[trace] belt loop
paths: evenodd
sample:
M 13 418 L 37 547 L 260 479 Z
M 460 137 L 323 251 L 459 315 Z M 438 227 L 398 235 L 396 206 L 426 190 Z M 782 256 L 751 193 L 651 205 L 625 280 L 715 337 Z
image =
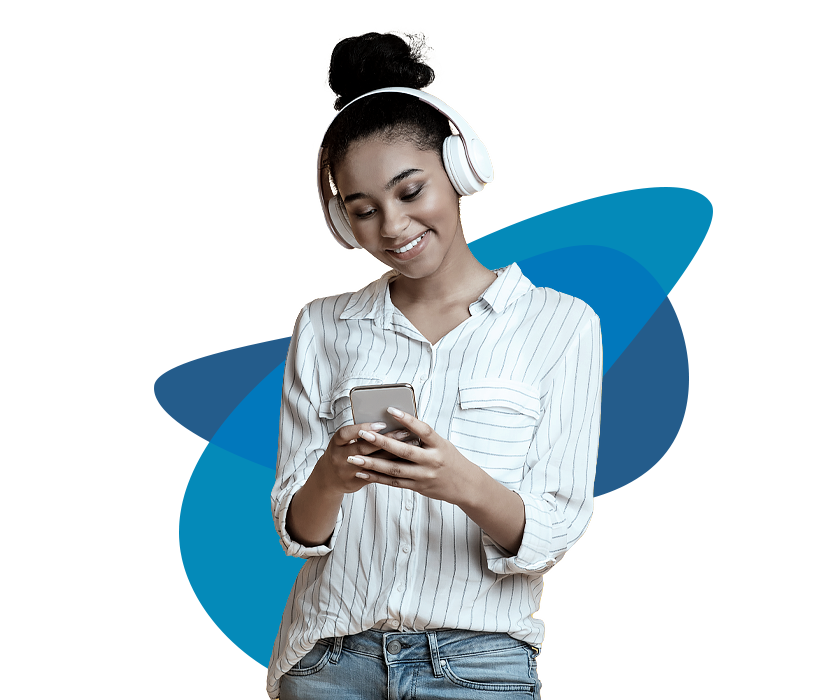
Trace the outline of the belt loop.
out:
M 337 664 L 342 650 L 343 642 L 343 637 L 334 637 L 333 648 L 330 658 L 330 663 Z
M 428 639 L 433 670 L 435 677 L 443 677 L 443 673 L 441 665 L 441 660 L 439 652 L 436 633 L 433 631 L 427 631 L 426 634 Z

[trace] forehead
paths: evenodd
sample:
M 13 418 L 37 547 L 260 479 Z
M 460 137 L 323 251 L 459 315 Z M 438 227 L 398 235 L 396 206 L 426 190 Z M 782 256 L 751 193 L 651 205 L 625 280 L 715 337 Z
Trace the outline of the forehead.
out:
M 410 169 L 419 169 L 429 174 L 437 168 L 443 170 L 441 159 L 435 151 L 420 149 L 409 140 L 397 139 L 390 141 L 379 138 L 372 138 L 355 142 L 350 146 L 336 172 L 336 181 L 339 189 L 344 196 L 353 191 L 366 191 L 372 189 L 383 189 L 388 182 L 402 171 Z

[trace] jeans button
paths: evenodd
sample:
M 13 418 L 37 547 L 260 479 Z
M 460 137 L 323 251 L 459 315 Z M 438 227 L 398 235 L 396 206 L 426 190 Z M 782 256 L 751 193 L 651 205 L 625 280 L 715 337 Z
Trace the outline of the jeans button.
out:
M 399 653 L 402 647 L 399 641 L 393 640 L 388 643 L 387 647 L 387 651 L 391 654 L 395 654 Z

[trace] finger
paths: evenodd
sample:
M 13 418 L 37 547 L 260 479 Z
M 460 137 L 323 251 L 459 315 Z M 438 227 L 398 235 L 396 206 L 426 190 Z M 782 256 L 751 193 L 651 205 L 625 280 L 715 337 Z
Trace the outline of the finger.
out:
M 354 457 L 354 464 L 357 460 L 364 463 L 356 466 L 362 467 L 360 473 L 368 476 L 367 481 L 372 481 L 402 488 L 413 488 L 417 482 L 411 477 L 418 474 L 415 467 L 401 462 L 388 460 L 375 457 Z
M 380 432 L 386 424 L 382 423 L 374 423 L 370 424 L 361 424 L 350 426 L 346 426 L 346 428 L 357 429 L 358 433 L 362 429 L 366 430 L 367 429 L 373 432 Z M 384 434 L 388 437 L 402 441 L 412 437 L 410 432 L 408 430 L 401 429 L 392 431 Z M 346 442 L 345 444 L 349 445 L 360 442 L 357 436 Z M 345 430 L 345 428 L 341 428 L 341 430 Z
M 345 460 L 352 466 L 359 467 L 367 470 L 369 469 L 370 459 L 368 454 L 356 454 L 354 455 L 349 455 Z M 394 455 L 390 455 L 381 450 L 377 450 L 373 453 L 371 453 L 371 459 L 381 461 L 393 461 L 396 459 Z
M 383 456 L 395 459 L 394 455 L 386 454 L 379 445 L 374 444 L 370 441 L 357 438 L 348 443 L 347 448 L 349 454 L 363 455 L 384 452 Z M 399 441 L 407 437 L 413 439 L 408 431 L 397 431 L 386 434 L 386 437 Z
M 363 471 L 370 470 L 381 473 L 394 478 L 411 481 L 416 477 L 423 474 L 423 470 L 416 465 L 393 458 L 389 459 L 382 458 L 376 455 L 364 457 Z
M 414 436 L 407 430 L 398 430 L 387 433 L 383 433 L 379 431 L 361 429 L 358 432 L 358 437 L 362 437 L 372 443 L 375 436 L 382 436 L 388 439 L 392 439 L 403 442 Z M 362 433 L 368 433 L 368 437 L 363 437 Z M 351 442 L 355 442 L 358 440 L 354 440 Z
M 387 411 L 393 416 L 407 429 L 413 434 L 428 444 L 434 443 L 437 435 L 431 426 L 412 415 L 393 407 L 388 407 Z
M 373 423 L 365 423 L 354 425 L 350 425 L 344 426 L 337 431 L 333 438 L 336 445 L 341 446 L 348 445 L 358 438 L 358 434 L 360 430 L 372 431 L 377 432 L 386 428 L 386 423 L 379 422 Z
M 369 483 L 374 483 L 383 484 L 397 488 L 403 488 L 411 490 L 415 490 L 416 482 L 412 480 L 404 479 L 400 479 L 388 476 L 382 473 L 369 470 L 361 472 L 357 472 L 355 476 Z
M 395 456 L 408 461 L 417 462 L 419 457 L 418 452 L 422 449 L 409 443 L 391 439 L 383 435 L 367 431 L 360 431 L 359 437 L 377 447 L 390 453 Z
M 365 454 L 371 454 L 372 457 L 377 458 L 392 460 L 399 459 L 395 456 L 385 450 L 380 449 L 376 448 L 373 452 Z

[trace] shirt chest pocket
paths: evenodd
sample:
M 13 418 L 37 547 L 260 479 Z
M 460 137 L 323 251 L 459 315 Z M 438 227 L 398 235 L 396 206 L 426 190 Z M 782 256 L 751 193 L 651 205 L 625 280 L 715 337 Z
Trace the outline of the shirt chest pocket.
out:
M 538 390 L 535 386 L 511 380 L 499 379 L 480 379 L 461 382 L 459 386 L 458 399 L 451 423 L 450 440 L 465 457 L 482 468 L 499 481 L 508 486 L 518 486 L 524 475 L 525 461 L 541 415 L 541 404 Z
M 382 384 L 383 380 L 378 378 L 357 376 L 352 376 L 339 381 L 321 403 L 318 413 L 327 428 L 329 435 L 332 435 L 343 426 L 353 424 L 353 417 L 350 396 L 351 389 L 357 386 Z

